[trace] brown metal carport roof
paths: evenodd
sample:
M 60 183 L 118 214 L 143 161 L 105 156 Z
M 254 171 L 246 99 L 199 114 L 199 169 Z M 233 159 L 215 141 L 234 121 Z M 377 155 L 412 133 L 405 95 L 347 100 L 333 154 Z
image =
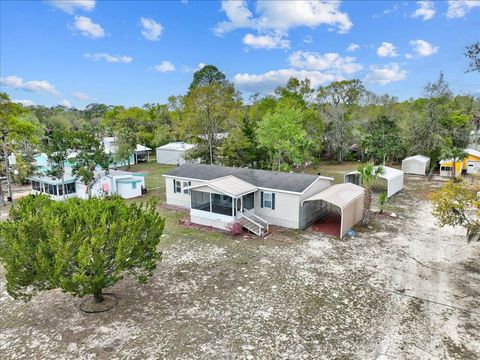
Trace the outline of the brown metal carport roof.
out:
M 349 229 L 362 220 L 364 203 L 364 195 L 365 191 L 362 187 L 349 183 L 342 184 L 336 184 L 302 201 L 302 203 L 309 201 L 325 201 L 339 208 L 341 213 L 341 218 L 340 239 L 344 236 Z

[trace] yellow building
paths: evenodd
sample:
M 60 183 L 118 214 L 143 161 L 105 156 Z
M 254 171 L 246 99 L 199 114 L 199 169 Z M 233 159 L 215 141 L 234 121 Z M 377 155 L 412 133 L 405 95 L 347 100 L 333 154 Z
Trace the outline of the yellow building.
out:
M 465 149 L 465 151 L 468 155 L 463 161 L 463 168 L 466 172 L 468 174 L 476 173 L 480 172 L 480 151 L 479 151 L 472 149 Z
M 455 165 L 456 170 L 455 172 L 456 176 L 460 176 L 464 170 L 467 174 L 480 173 L 480 151 L 472 149 L 464 149 L 465 153 L 467 153 L 467 157 L 465 159 L 457 161 Z M 449 177 L 453 176 L 453 159 L 445 159 L 440 161 L 440 175 L 444 177 Z
M 440 176 L 445 177 L 452 177 L 453 175 L 453 160 L 451 159 L 440 160 Z M 463 162 L 460 160 L 455 163 L 455 167 L 456 169 L 455 174 L 456 176 L 460 176 L 462 172 L 463 168 Z

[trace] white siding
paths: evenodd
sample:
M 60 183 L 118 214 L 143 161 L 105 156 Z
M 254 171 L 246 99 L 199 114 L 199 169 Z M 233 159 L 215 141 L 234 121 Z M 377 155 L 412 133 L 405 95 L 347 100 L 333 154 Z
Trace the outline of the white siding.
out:
M 190 218 L 191 222 L 202 225 L 209 226 L 224 230 L 228 230 L 228 225 L 234 221 L 233 217 L 215 213 L 212 213 L 195 209 L 190 209 Z
M 422 176 L 426 175 L 429 165 L 429 161 L 427 162 L 423 162 L 414 158 L 407 158 L 402 161 L 402 171 L 406 174 L 422 175 Z
M 321 201 L 304 202 L 304 206 L 300 205 L 299 212 L 299 228 L 305 228 L 313 222 L 322 216 L 326 214 L 329 210 L 329 206 L 325 202 Z M 305 192 L 300 198 L 300 204 L 304 200 L 317 193 L 318 193 L 331 186 L 332 181 L 325 179 L 319 179 L 308 188 Z
M 188 194 L 184 194 L 183 191 L 180 193 L 175 193 L 173 185 L 173 178 L 165 177 L 166 193 L 166 198 L 167 204 L 186 208 L 190 208 L 191 204 L 190 195 Z M 190 180 L 192 186 L 198 185 L 203 183 L 203 182 L 192 180 Z M 176 180 L 183 181 L 190 181 L 187 179 L 180 179 L 180 178 Z
M 135 189 L 132 183 L 130 182 L 117 182 L 117 194 L 123 198 L 128 199 L 136 197 L 141 196 L 141 187 L 142 183 L 137 181 Z
M 275 209 L 265 208 L 261 208 L 261 195 L 260 190 L 255 193 L 255 214 L 269 222 L 269 224 L 290 228 L 299 228 L 299 214 L 300 196 L 295 194 L 286 193 L 271 191 L 264 191 L 267 192 L 271 192 L 275 193 Z
M 176 165 L 177 163 L 177 158 L 179 161 L 180 166 L 186 162 L 184 158 L 185 155 L 185 151 L 168 150 L 160 149 L 156 149 L 156 153 L 157 163 L 165 164 L 169 164 Z

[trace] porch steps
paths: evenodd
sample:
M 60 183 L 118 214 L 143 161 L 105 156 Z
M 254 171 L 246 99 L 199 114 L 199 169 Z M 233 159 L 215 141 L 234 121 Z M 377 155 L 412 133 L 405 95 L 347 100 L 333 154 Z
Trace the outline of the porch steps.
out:
M 241 213 L 239 212 L 238 222 L 245 228 L 260 237 L 265 237 L 269 232 L 268 222 L 250 212 L 245 210 Z

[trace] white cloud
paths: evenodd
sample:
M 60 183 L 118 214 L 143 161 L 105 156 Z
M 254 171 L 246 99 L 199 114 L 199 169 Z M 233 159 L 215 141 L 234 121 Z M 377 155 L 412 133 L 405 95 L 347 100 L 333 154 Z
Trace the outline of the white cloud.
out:
M 398 56 L 396 49 L 396 48 L 392 43 L 386 42 L 382 42 L 381 46 L 378 48 L 377 49 L 377 55 L 381 57 L 394 57 Z
M 428 41 L 420 40 L 413 40 L 409 42 L 412 46 L 414 51 L 419 55 L 423 57 L 429 56 L 433 54 L 438 52 L 439 47 L 438 46 L 434 46 L 427 42 Z
M 247 2 L 243 0 L 241 1 L 222 1 L 221 9 L 225 12 L 228 20 L 218 23 L 215 29 L 216 35 L 221 35 L 233 30 L 241 28 L 247 28 L 254 29 L 261 32 L 272 30 L 278 33 L 286 34 L 290 28 L 304 26 L 314 28 L 324 24 L 336 27 L 340 33 L 348 32 L 353 25 L 349 18 L 348 14 L 340 11 L 340 1 L 334 1 L 308 0 L 288 1 L 258 0 L 256 6 L 256 18 L 248 8 Z
M 280 35 L 259 35 L 257 36 L 249 33 L 244 36 L 243 41 L 244 44 L 253 48 L 257 49 L 264 48 L 262 49 L 289 48 L 290 46 L 290 41 L 284 38 Z
M 154 66 L 154 70 L 158 72 L 163 72 L 163 73 L 176 71 L 175 70 L 175 65 L 168 61 L 163 61 L 159 64 Z
M 182 67 L 182 71 L 187 73 L 190 72 L 195 72 L 203 68 L 203 67 L 207 65 L 204 63 L 199 63 L 197 67 L 195 68 L 190 67 L 188 66 L 184 66 Z
M 162 25 L 154 20 L 149 18 L 143 18 L 143 17 L 139 20 L 141 20 L 142 29 L 141 33 L 145 39 L 153 41 L 157 41 L 159 40 L 163 30 L 164 29 Z
M 46 92 L 56 96 L 61 94 L 55 89 L 55 87 L 45 80 L 39 81 L 36 80 L 24 82 L 23 79 L 17 76 L 8 76 L 6 77 L 0 77 L 0 85 L 14 89 L 19 89 L 30 92 Z
M 419 6 L 411 15 L 411 17 L 415 18 L 419 17 L 423 18 L 423 21 L 426 21 L 432 19 L 436 13 L 435 6 L 433 1 L 418 1 L 417 4 Z
M 93 23 L 91 19 L 87 17 L 81 16 L 75 16 L 74 21 L 74 29 L 79 31 L 83 36 L 89 37 L 94 39 L 97 38 L 101 38 L 105 36 L 105 32 L 103 28 L 99 24 Z
M 33 106 L 34 104 L 34 102 L 30 100 L 26 99 L 12 99 L 12 102 L 16 103 L 21 104 L 24 106 Z
M 122 55 L 124 56 L 118 55 L 112 55 L 105 53 L 96 53 L 92 54 L 88 53 L 84 53 L 84 57 L 91 59 L 95 61 L 103 60 L 107 62 L 108 63 L 131 63 L 133 60 L 133 58 L 128 56 Z
M 412 59 L 413 57 L 413 55 L 409 53 L 407 53 L 406 55 L 405 53 L 405 58 L 408 59 Z
M 375 14 L 371 17 L 375 18 L 379 18 L 385 15 L 396 12 L 399 8 L 399 6 L 400 5 L 396 4 L 391 8 L 389 8 L 385 10 L 381 13 L 377 14 Z
M 311 85 L 314 87 L 330 82 L 343 79 L 341 76 L 317 71 L 312 71 L 292 69 L 282 69 L 278 70 L 274 70 L 259 74 L 239 73 L 234 76 L 233 80 L 236 86 L 240 89 L 249 92 L 260 92 L 265 93 L 270 92 L 278 86 L 284 86 L 291 76 L 301 80 L 307 78 L 311 79 Z
M 297 51 L 289 55 L 289 62 L 294 67 L 309 70 L 325 71 L 332 73 L 339 73 L 352 74 L 362 69 L 362 65 L 355 63 L 356 57 L 343 57 L 336 53 L 330 53 L 320 54 L 315 52 Z
M 78 100 L 85 101 L 89 100 L 93 100 L 93 97 L 83 92 L 78 91 L 73 94 L 73 97 Z
M 70 102 L 67 100 L 66 99 L 62 100 L 60 103 L 59 101 L 59 105 L 69 108 L 73 107 L 72 106 Z
M 397 63 L 391 63 L 391 64 L 381 67 L 375 65 L 370 67 L 370 71 L 367 75 L 365 79 L 366 82 L 379 84 L 381 85 L 385 85 L 389 83 L 398 81 L 406 79 L 407 72 L 406 70 L 402 70 Z
M 308 35 L 304 37 L 303 42 L 309 44 L 313 42 L 313 37 L 310 35 Z
M 347 51 L 350 52 L 354 52 L 359 49 L 360 49 L 360 46 L 359 45 L 355 43 L 351 43 L 347 48 Z
M 460 18 L 465 16 L 467 12 L 476 7 L 480 7 L 480 1 L 478 0 L 449 0 L 448 3 L 447 18 Z
M 49 3 L 53 6 L 67 13 L 71 14 L 75 13 L 76 9 L 87 11 L 91 11 L 94 9 L 96 1 L 94 0 L 50 0 Z

